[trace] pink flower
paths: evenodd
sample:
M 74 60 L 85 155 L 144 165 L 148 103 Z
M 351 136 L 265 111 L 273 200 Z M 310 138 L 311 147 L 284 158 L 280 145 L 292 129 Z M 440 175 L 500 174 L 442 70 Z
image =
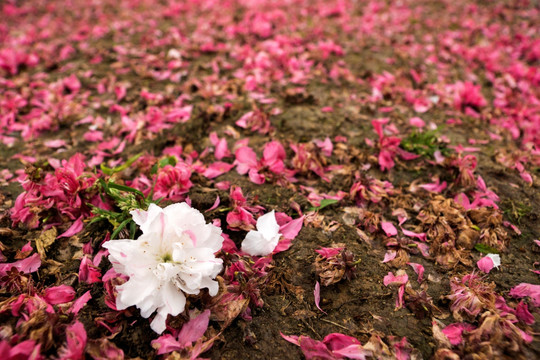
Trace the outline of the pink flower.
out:
M 167 165 L 159 169 L 156 178 L 156 183 L 154 189 L 153 199 L 156 200 L 160 198 L 165 198 L 172 201 L 179 201 L 184 199 L 186 194 L 193 185 L 190 179 L 192 172 L 191 167 L 180 160 L 175 166 Z
M 237 167 L 237 172 L 240 174 L 248 174 L 251 181 L 257 184 L 261 184 L 265 182 L 265 175 L 270 175 L 276 177 L 283 176 L 283 172 L 286 171 L 284 161 L 286 155 L 283 146 L 278 141 L 271 141 L 264 146 L 262 159 L 259 161 L 253 149 L 247 146 L 243 146 L 237 149 L 235 153 L 236 159 L 234 163 Z
M 265 209 L 260 206 L 249 206 L 247 201 L 242 192 L 241 188 L 237 186 L 232 186 L 230 190 L 230 198 L 232 209 L 227 215 L 226 220 L 229 228 L 232 229 L 252 230 L 256 222 L 253 216 Z
M 480 85 L 474 85 L 470 82 L 459 82 L 453 85 L 454 99 L 454 108 L 462 110 L 468 107 L 474 107 L 475 109 L 479 109 L 487 105 L 487 101 L 482 94 Z
M 84 173 L 85 166 L 82 154 L 74 154 L 69 160 L 55 163 L 51 160 L 51 165 L 56 166 L 54 174 L 47 173 L 41 178 L 32 178 L 27 176 L 21 183 L 25 191 L 18 196 L 14 206 L 11 210 L 11 217 L 14 226 L 21 222 L 32 228 L 39 227 L 39 213 L 47 211 L 49 221 L 65 223 L 66 219 L 73 220 L 90 216 L 90 209 L 87 203 L 93 202 L 97 195 L 91 190 L 97 178 L 94 174 Z M 72 230 L 81 230 L 82 226 Z
M 461 281 L 457 278 L 452 279 L 450 284 L 452 290 L 452 294 L 447 296 L 451 301 L 450 309 L 452 310 L 454 318 L 460 321 L 466 316 L 473 319 L 484 310 L 495 306 L 496 298 L 494 294 L 494 284 L 487 284 L 481 281 L 481 279 L 474 273 L 463 276 Z

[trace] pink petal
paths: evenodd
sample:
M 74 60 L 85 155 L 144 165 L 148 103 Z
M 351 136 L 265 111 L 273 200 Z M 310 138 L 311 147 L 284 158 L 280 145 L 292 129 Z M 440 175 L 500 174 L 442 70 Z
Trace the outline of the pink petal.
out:
M 342 249 L 343 251 L 343 247 L 340 247 L 336 248 L 323 248 L 316 250 L 315 251 L 319 254 L 325 258 L 329 258 L 334 256 L 338 254 Z
M 84 327 L 82 323 L 78 321 L 66 328 L 66 343 L 59 351 L 59 359 L 64 360 L 80 360 L 84 359 L 84 350 L 86 346 L 87 339 L 87 335 Z
M 301 217 L 291 221 L 281 226 L 279 231 L 285 239 L 293 240 L 298 234 L 302 228 L 303 224 L 304 216 L 301 216 Z
M 391 285 L 403 285 L 407 283 L 408 279 L 408 278 L 407 274 L 398 275 L 396 276 L 391 272 L 390 272 L 385 276 L 383 280 L 383 284 L 386 286 Z
M 476 328 L 472 325 L 467 323 L 455 323 L 449 325 L 442 329 L 442 333 L 447 337 L 451 344 L 455 346 L 461 344 L 463 340 L 462 335 L 463 331 L 470 331 Z
M 419 185 L 422 188 L 427 191 L 438 193 L 441 193 L 447 186 L 446 180 L 441 183 L 440 184 L 438 178 L 437 181 L 434 183 L 423 184 Z
M 101 280 L 101 272 L 99 268 L 94 265 L 86 255 L 81 259 L 79 270 L 79 281 L 90 284 L 102 281 Z
M 257 157 L 254 151 L 249 147 L 245 146 L 236 150 L 235 154 L 237 166 L 237 171 L 241 174 L 245 174 L 251 169 L 257 169 L 258 165 Z
M 284 334 L 280 332 L 280 336 L 281 335 L 283 339 L 292 343 L 295 345 L 299 346 L 299 337 L 294 335 L 290 335 L 290 336 Z
M 397 252 L 394 250 L 388 250 L 385 254 L 384 258 L 382 262 L 385 263 L 394 260 L 397 255 Z
M 314 299 L 316 307 L 321 311 L 326 314 L 326 312 L 320 308 L 320 284 L 317 280 L 315 287 L 314 292 Z
M 211 211 L 215 209 L 219 206 L 220 202 L 220 199 L 219 194 L 216 198 L 216 199 L 214 203 L 211 208 L 208 209 L 204 212 L 208 212 Z
M 184 348 L 176 338 L 169 334 L 161 336 L 156 339 L 151 341 L 152 347 L 157 350 L 157 355 L 166 354 L 175 351 L 179 351 Z
M 196 341 L 203 336 L 206 331 L 208 327 L 210 315 L 211 314 L 210 310 L 206 310 L 191 320 L 183 326 L 177 338 L 181 341 L 181 346 L 185 347 Z
M 70 312 L 76 315 L 87 303 L 92 297 L 89 289 L 87 292 L 83 294 L 83 295 L 73 302 L 73 304 L 70 310 Z
M 287 250 L 292 246 L 292 240 L 290 239 L 282 238 L 278 243 L 278 244 L 274 250 L 273 250 L 272 254 L 276 254 Z
M 315 145 L 320 148 L 324 156 L 329 157 L 332 155 L 333 149 L 333 145 L 329 137 L 325 137 L 327 138 L 323 141 L 319 140 L 318 139 L 314 140 Z
M 43 297 L 49 304 L 53 305 L 66 303 L 72 301 L 75 296 L 75 291 L 72 287 L 65 285 L 59 285 L 61 286 L 50 287 L 45 289 Z
M 389 222 L 381 222 L 381 226 L 388 237 L 397 235 L 397 230 L 393 224 Z
M 58 148 L 66 146 L 66 142 L 65 140 L 57 139 L 55 140 L 50 140 L 45 142 L 44 145 L 50 148 Z
M 40 255 L 38 253 L 34 253 L 33 255 L 24 259 L 11 263 L 6 263 L 0 264 L 0 275 L 4 276 L 9 270 L 14 267 L 20 272 L 27 273 L 31 273 L 36 271 L 41 265 Z
M 261 174 L 258 173 L 256 169 L 250 169 L 248 175 L 251 181 L 254 183 L 259 185 L 264 183 L 265 181 L 265 176 Z
M 522 301 L 520 301 L 520 302 L 517 306 L 515 312 L 518 319 L 528 325 L 531 325 L 535 323 L 535 319 L 534 317 L 529 311 L 527 304 Z
M 70 227 L 67 231 L 59 235 L 57 238 L 66 237 L 70 237 L 82 231 L 83 227 L 83 218 L 81 215 Z
M 510 290 L 509 294 L 510 296 L 519 298 L 526 297 L 530 297 L 533 305 L 540 308 L 540 285 L 535 285 L 527 283 L 521 283 Z
M 225 163 L 225 162 L 218 161 L 209 165 L 203 173 L 203 177 L 204 176 L 209 179 L 213 179 L 217 177 L 230 171 L 234 166 L 234 164 Z
M 332 351 L 334 354 L 345 357 L 351 359 L 365 360 L 367 356 L 371 357 L 373 353 L 369 350 L 365 350 L 361 345 L 350 345 L 350 346 L 340 349 Z
M 490 257 L 486 256 L 482 258 L 477 262 L 477 264 L 478 268 L 486 274 L 490 272 L 494 266 L 493 260 Z
M 401 148 L 398 148 L 396 149 L 399 155 L 402 159 L 407 161 L 416 159 L 420 157 L 420 155 L 416 154 L 406 151 Z
M 338 333 L 332 333 L 324 337 L 323 342 L 328 346 L 330 350 L 334 351 L 336 350 L 345 348 L 352 345 L 361 345 L 360 341 L 353 337 L 346 335 Z
M 418 117 L 414 117 L 409 120 L 409 124 L 418 128 L 422 128 L 425 126 L 425 122 L 420 118 Z
M 422 241 L 425 242 L 427 241 L 427 238 L 425 233 L 418 233 L 402 228 L 401 229 L 404 235 L 413 238 L 417 238 Z
M 421 264 L 415 263 L 408 263 L 406 264 L 410 265 L 418 276 L 418 282 L 421 283 L 423 278 L 424 268 Z

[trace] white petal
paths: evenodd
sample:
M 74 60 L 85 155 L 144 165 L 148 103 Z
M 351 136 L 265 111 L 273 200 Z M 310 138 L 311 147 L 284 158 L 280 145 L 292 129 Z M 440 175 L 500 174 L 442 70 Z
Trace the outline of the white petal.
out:
M 500 256 L 499 254 L 491 254 L 491 253 L 486 256 L 492 259 L 491 260 L 493 261 L 493 265 L 496 269 L 497 268 L 501 265 L 501 261 Z
M 148 218 L 148 212 L 141 209 L 138 209 L 130 211 L 130 213 L 132 216 L 132 218 L 136 224 L 140 226 L 146 222 Z
M 278 236 L 268 239 L 263 236 L 260 232 L 251 230 L 246 236 L 246 237 L 242 243 L 241 248 L 242 251 L 252 256 L 265 256 L 269 254 L 274 250 L 277 245 L 279 238 Z
M 257 231 L 261 233 L 264 238 L 268 239 L 273 239 L 279 232 L 279 226 L 277 223 L 275 216 L 275 212 L 271 210 L 271 212 L 264 215 L 258 218 L 256 226 L 257 227 Z
M 163 213 L 163 209 L 155 204 L 151 203 L 147 211 L 145 216 L 140 210 L 137 214 L 136 211 L 137 210 L 130 212 L 132 216 L 134 221 L 139 225 L 142 232 L 145 233 L 150 231 L 151 227 L 155 227 L 160 225 L 155 220 Z M 134 215 L 135 212 L 135 217 Z
M 162 209 L 173 222 L 174 224 L 189 225 L 189 224 L 202 225 L 206 224 L 203 214 L 199 210 L 190 207 L 186 202 L 178 203 L 172 204 Z
M 124 274 L 128 276 L 143 276 L 157 266 L 156 250 L 151 247 L 152 243 L 145 240 L 142 235 L 138 240 L 111 240 L 103 244 L 103 247 L 109 250 L 109 258 L 116 272 Z
M 125 283 L 117 287 L 118 293 L 116 300 L 116 305 L 119 310 L 124 309 L 130 306 L 137 305 L 148 297 L 152 295 L 158 285 L 156 280 L 152 273 L 148 273 L 146 277 L 142 278 L 131 278 Z
M 163 314 L 158 312 L 152 321 L 150 325 L 153 331 L 154 330 L 156 333 L 161 334 L 166 328 L 166 324 L 167 314 L 165 313 Z
M 185 306 L 186 302 L 186 298 L 182 291 L 175 287 L 171 281 L 162 287 L 161 290 L 163 305 L 159 310 L 159 312 L 165 312 L 174 316 L 179 314 L 184 311 Z
M 208 277 L 206 277 L 202 279 L 201 284 L 201 288 L 208 288 L 210 297 L 211 296 L 216 296 L 219 290 L 219 283 L 216 281 Z

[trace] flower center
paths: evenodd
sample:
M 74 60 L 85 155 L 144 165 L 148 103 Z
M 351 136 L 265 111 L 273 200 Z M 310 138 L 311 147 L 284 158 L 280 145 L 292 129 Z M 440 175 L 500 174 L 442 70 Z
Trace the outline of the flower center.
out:
M 165 253 L 162 257 L 162 262 L 166 263 L 168 262 L 172 262 L 172 255 L 169 253 Z

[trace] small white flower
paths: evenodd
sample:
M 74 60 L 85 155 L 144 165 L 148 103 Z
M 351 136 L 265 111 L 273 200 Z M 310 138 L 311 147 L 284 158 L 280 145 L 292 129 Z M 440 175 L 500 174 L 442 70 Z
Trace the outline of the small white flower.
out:
M 275 216 L 275 212 L 271 210 L 271 212 L 259 217 L 256 224 L 257 231 L 251 230 L 246 236 L 241 246 L 242 251 L 252 256 L 265 256 L 273 252 L 279 241 L 281 235 L 279 232 L 280 227 L 277 223 Z
M 198 294 L 201 288 L 208 288 L 211 296 L 216 296 L 219 288 L 217 281 L 213 280 L 222 270 L 222 260 L 215 258 L 214 253 L 221 249 L 223 241 L 221 229 L 211 224 L 206 224 L 204 217 L 198 210 L 191 208 L 187 203 L 176 203 L 163 209 L 152 203 L 147 211 L 137 210 L 131 212 L 134 220 L 140 227 L 143 234 L 136 240 L 110 240 L 102 246 L 109 250 L 109 258 L 116 272 L 129 276 L 129 281 L 117 287 L 118 292 L 116 305 L 119 310 L 136 305 L 141 311 L 141 315 L 146 318 L 158 311 L 150 327 L 159 334 L 166 329 L 166 319 L 168 314 L 175 316 L 184 311 L 186 301 L 185 294 Z

